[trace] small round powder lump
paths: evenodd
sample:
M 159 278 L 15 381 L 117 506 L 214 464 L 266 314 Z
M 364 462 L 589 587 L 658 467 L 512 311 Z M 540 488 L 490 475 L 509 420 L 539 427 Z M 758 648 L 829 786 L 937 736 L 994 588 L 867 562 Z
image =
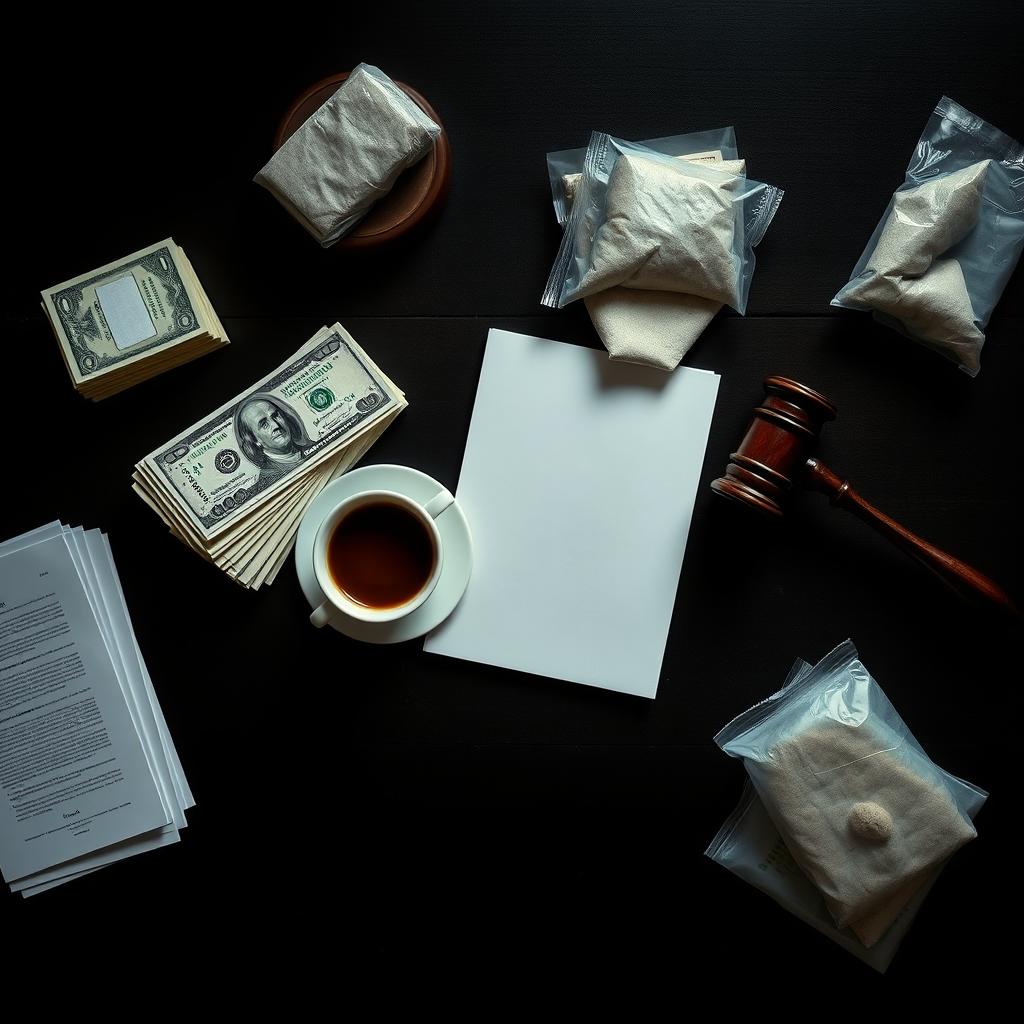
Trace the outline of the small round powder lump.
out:
M 883 844 L 891 837 L 893 828 L 893 820 L 888 811 L 877 803 L 871 802 L 861 802 L 854 805 L 848 817 L 848 824 L 852 832 L 861 839 Z

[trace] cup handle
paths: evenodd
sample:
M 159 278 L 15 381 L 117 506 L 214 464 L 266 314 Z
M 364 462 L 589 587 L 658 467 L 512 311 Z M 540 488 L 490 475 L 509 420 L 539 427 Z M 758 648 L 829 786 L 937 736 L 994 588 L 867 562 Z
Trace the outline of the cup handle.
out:
M 331 620 L 334 608 L 330 601 L 324 601 L 321 605 L 312 612 L 310 616 L 310 622 L 317 628 L 321 628 Z
M 442 488 L 424 507 L 425 512 L 431 519 L 435 519 L 455 501 L 454 497 L 446 488 Z

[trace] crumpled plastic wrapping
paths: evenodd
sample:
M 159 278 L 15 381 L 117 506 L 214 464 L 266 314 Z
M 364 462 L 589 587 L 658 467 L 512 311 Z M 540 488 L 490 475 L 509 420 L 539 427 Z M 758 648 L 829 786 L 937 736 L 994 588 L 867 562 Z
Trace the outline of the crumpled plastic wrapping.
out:
M 377 200 L 388 193 L 401 172 L 427 155 L 442 129 L 379 68 L 360 63 L 326 102 L 289 138 L 253 179 L 269 190 L 309 233 L 327 248 L 352 229 Z

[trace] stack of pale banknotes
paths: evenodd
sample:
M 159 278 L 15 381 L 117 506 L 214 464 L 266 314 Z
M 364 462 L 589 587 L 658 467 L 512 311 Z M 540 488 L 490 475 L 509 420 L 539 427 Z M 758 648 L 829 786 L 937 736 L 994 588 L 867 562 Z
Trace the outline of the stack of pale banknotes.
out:
M 324 487 L 355 464 L 407 405 L 404 395 L 339 323 L 319 331 L 275 371 L 144 458 L 135 468 L 133 488 L 180 540 L 249 589 L 272 583 L 290 554 L 303 514 Z
M 169 238 L 113 263 L 42 292 L 42 305 L 49 319 L 76 391 L 96 401 L 228 344 L 227 334 L 183 250 Z

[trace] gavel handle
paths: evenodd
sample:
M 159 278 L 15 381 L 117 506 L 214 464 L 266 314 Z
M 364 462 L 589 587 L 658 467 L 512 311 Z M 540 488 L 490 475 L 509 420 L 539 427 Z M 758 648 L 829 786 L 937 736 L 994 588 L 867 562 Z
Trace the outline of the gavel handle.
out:
M 832 504 L 852 513 L 922 564 L 961 596 L 969 600 L 980 599 L 1013 615 L 1020 616 L 1020 611 L 1003 589 L 972 567 L 925 541 L 873 506 L 859 495 L 850 485 L 817 459 L 809 458 L 805 465 L 805 481 L 807 486 L 828 496 Z

